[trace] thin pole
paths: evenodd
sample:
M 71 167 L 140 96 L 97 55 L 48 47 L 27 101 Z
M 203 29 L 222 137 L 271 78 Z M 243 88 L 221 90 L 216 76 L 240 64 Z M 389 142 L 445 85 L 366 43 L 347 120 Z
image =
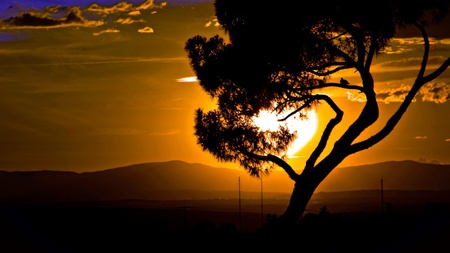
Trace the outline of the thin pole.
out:
M 384 214 L 384 193 L 383 184 L 383 180 L 381 177 L 381 213 Z
M 263 178 L 261 174 L 261 223 L 265 222 L 264 221 L 263 203 Z
M 184 229 L 187 229 L 187 208 L 186 204 L 183 205 L 184 219 Z
M 239 194 L 239 230 L 243 229 L 242 228 L 241 210 L 241 197 L 240 182 L 240 177 L 238 177 L 238 186 L 239 192 L 238 190 Z

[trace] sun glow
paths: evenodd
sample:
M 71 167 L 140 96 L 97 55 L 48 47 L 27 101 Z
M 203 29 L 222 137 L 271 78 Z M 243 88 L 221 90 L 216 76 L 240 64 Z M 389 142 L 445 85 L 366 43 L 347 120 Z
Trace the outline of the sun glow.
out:
M 265 110 L 261 110 L 257 117 L 256 115 L 253 119 L 254 124 L 259 127 L 261 131 L 276 131 L 281 125 L 286 124 L 291 133 L 295 132 L 297 133 L 297 137 L 291 145 L 291 146 L 287 151 L 287 156 L 291 158 L 307 144 L 312 138 L 317 131 L 318 123 L 318 119 L 317 115 L 315 111 L 311 111 L 307 113 L 307 118 L 303 119 L 298 118 L 293 116 L 287 119 L 285 123 L 278 121 L 284 115 L 278 116 L 274 113 Z

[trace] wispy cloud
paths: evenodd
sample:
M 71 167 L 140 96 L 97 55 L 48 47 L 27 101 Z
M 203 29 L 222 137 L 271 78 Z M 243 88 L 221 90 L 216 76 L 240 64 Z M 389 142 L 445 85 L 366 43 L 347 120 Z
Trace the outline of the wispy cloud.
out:
M 189 77 L 185 77 L 176 79 L 177 82 L 198 82 L 198 80 L 196 76 L 191 76 Z
M 138 22 L 146 22 L 142 19 L 138 20 L 135 20 L 130 17 L 125 17 L 127 18 L 119 18 L 119 19 L 115 21 L 115 23 L 126 24 L 132 24 Z
M 174 130 L 169 130 L 162 132 L 153 132 L 147 135 L 156 136 L 163 136 L 174 135 L 182 133 L 180 132 L 182 131 L 178 130 L 172 129 Z
M 385 73 L 390 72 L 409 71 L 414 70 L 418 71 L 422 63 L 423 57 L 407 57 L 405 58 L 392 60 L 379 63 L 373 65 L 372 73 Z M 430 56 L 427 62 L 427 69 L 435 69 L 439 67 L 446 59 L 445 57 L 441 56 Z
M 104 33 L 118 33 L 121 31 L 117 29 L 108 29 L 98 32 L 93 33 L 94 36 L 96 36 L 100 35 Z
M 107 60 L 93 61 L 64 62 L 44 63 L 26 63 L 16 64 L 0 65 L 0 68 L 24 67 L 27 66 L 56 66 L 77 65 L 87 65 L 110 64 L 119 64 L 126 63 L 149 62 L 162 62 L 166 63 L 169 62 L 173 62 L 184 61 L 185 59 L 181 57 L 165 58 L 160 58 L 154 57 L 156 58 L 127 58 L 129 59 L 120 58 Z
M 121 127 L 123 128 L 118 127 L 116 128 L 106 128 L 100 129 L 94 132 L 93 134 L 96 135 L 106 135 L 125 136 L 130 136 L 145 135 L 149 135 L 153 134 L 146 131 L 143 131 L 139 129 L 130 127 Z

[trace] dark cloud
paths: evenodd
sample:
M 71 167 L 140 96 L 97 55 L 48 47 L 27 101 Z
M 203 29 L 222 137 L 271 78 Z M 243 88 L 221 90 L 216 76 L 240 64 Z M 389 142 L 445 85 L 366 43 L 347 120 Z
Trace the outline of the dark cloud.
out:
M 446 83 L 440 82 L 442 83 L 430 83 L 426 85 L 420 90 L 420 94 L 422 98 L 422 102 L 423 101 L 438 103 L 444 103 L 450 100 L 450 85 Z
M 41 13 L 24 13 L 17 16 L 6 19 L 2 22 L 4 28 L 35 28 L 44 27 L 42 28 L 57 27 L 74 25 L 81 26 L 98 26 L 104 23 L 100 21 L 90 21 L 83 17 L 82 12 L 79 7 L 73 7 L 71 8 L 67 8 L 67 14 L 61 18 L 55 18 L 47 14 L 47 12 Z M 55 9 L 50 9 L 51 11 L 55 11 Z
M 51 28 L 73 26 L 95 27 L 110 23 L 131 24 L 137 22 L 144 22 L 144 19 L 131 19 L 130 16 L 136 16 L 141 15 L 143 10 L 144 11 L 156 9 L 160 9 L 166 6 L 166 2 L 155 4 L 152 0 L 148 0 L 136 5 L 125 1 L 119 2 L 111 6 L 103 6 L 97 3 L 94 3 L 83 9 L 78 6 L 73 7 L 47 6 L 39 11 L 32 11 L 24 12 L 14 16 L 4 19 L 0 23 L 0 28 L 6 30 L 10 29 L 33 28 Z
M 10 18 L 6 20 L 3 21 L 6 23 L 10 23 L 11 25 L 18 26 L 55 26 L 65 21 L 56 20 L 49 18 L 45 18 L 37 17 L 32 14 L 28 13 L 25 13 L 19 16 Z

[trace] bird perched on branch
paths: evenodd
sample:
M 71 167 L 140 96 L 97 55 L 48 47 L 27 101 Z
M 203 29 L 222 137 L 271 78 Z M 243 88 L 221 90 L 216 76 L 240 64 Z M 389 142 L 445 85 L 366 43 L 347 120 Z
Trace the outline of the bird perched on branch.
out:
M 347 85 L 350 83 L 348 81 L 342 78 L 340 80 L 340 84 L 343 85 Z

